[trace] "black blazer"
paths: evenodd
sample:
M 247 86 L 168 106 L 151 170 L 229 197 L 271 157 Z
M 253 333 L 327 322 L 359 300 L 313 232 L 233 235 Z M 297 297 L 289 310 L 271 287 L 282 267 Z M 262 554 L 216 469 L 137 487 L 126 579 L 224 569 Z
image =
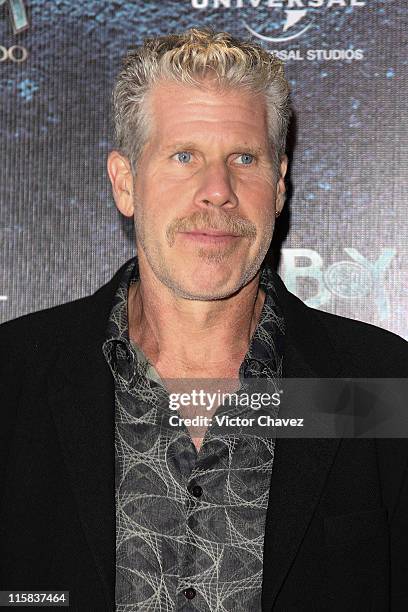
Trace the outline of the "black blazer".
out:
M 114 436 L 114 382 L 102 352 L 105 328 L 122 267 L 110 281 L 91 296 L 16 319 L 0 326 L 0 387 L 1 409 L 0 460 L 0 590 L 70 590 L 71 611 L 114 611 L 115 557 Z M 408 609 L 408 441 L 403 439 L 277 439 L 265 533 L 262 611 L 379 611 Z M 277 294 L 286 319 L 284 376 L 313 376 L 408 377 L 408 343 L 385 330 L 308 308 L 286 288 L 276 275 Z

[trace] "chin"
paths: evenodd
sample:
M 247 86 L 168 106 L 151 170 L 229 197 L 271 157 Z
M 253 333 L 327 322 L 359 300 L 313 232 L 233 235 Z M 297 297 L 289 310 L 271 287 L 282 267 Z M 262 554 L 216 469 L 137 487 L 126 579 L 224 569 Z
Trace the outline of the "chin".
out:
M 194 272 L 184 274 L 174 281 L 173 288 L 180 297 L 199 300 L 214 300 L 228 297 L 241 288 L 240 282 L 240 278 L 236 276 L 236 271 L 232 278 L 231 270 L 220 270 L 218 274 L 215 269 L 199 270 L 195 269 Z
M 177 296 L 193 300 L 214 300 L 229 297 L 238 291 L 251 280 L 258 270 L 254 268 L 254 261 L 248 257 L 248 253 L 232 254 L 225 256 L 225 253 L 221 253 L 221 258 L 217 258 L 213 250 L 211 257 L 196 256 L 198 254 L 183 254 L 171 252 L 165 253 L 159 258 L 151 259 L 152 267 L 157 278 Z

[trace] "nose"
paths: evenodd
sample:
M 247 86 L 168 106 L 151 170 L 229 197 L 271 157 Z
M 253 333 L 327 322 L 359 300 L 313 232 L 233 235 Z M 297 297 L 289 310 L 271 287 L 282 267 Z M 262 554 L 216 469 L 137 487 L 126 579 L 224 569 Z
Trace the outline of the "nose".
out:
M 215 162 L 205 166 L 200 173 L 199 178 L 199 183 L 194 198 L 196 206 L 207 209 L 209 207 L 222 207 L 226 209 L 232 209 L 238 207 L 238 198 L 234 190 L 233 179 L 224 162 Z

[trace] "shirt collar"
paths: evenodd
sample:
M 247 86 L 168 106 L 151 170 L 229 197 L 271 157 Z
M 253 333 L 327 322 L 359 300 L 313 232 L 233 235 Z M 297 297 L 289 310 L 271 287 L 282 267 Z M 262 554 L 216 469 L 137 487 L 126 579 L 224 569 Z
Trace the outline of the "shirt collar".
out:
M 283 314 L 278 303 L 274 280 L 276 274 L 269 266 L 263 265 L 261 271 L 259 285 L 265 292 L 265 299 L 261 312 L 259 320 L 251 339 L 248 350 L 239 370 L 240 378 L 270 377 L 274 378 L 282 376 L 282 361 L 285 326 Z M 128 316 L 128 293 L 130 285 L 139 281 L 139 269 L 137 255 L 126 265 L 115 294 L 106 330 L 106 339 L 103 345 L 103 352 L 115 378 L 127 384 L 133 377 L 136 369 L 141 375 L 147 364 L 140 363 L 129 339 Z
M 285 323 L 283 313 L 278 303 L 275 282 L 276 273 L 264 263 L 261 267 L 259 286 L 265 293 L 265 299 L 258 323 L 253 334 L 245 357 L 240 369 L 240 378 L 280 378 L 282 374 L 282 366 L 284 345 Z

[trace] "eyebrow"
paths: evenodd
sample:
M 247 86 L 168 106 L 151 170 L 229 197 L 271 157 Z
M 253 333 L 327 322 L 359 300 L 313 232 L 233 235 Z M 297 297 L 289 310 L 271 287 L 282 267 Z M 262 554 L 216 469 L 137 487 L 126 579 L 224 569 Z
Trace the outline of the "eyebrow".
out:
M 180 141 L 166 146 L 162 149 L 165 153 L 178 150 L 180 151 L 193 149 L 194 150 L 200 148 L 197 144 L 191 141 Z M 264 154 L 264 149 L 259 146 L 247 144 L 245 145 L 239 144 L 232 147 L 231 148 L 236 152 L 240 151 L 256 155 Z

